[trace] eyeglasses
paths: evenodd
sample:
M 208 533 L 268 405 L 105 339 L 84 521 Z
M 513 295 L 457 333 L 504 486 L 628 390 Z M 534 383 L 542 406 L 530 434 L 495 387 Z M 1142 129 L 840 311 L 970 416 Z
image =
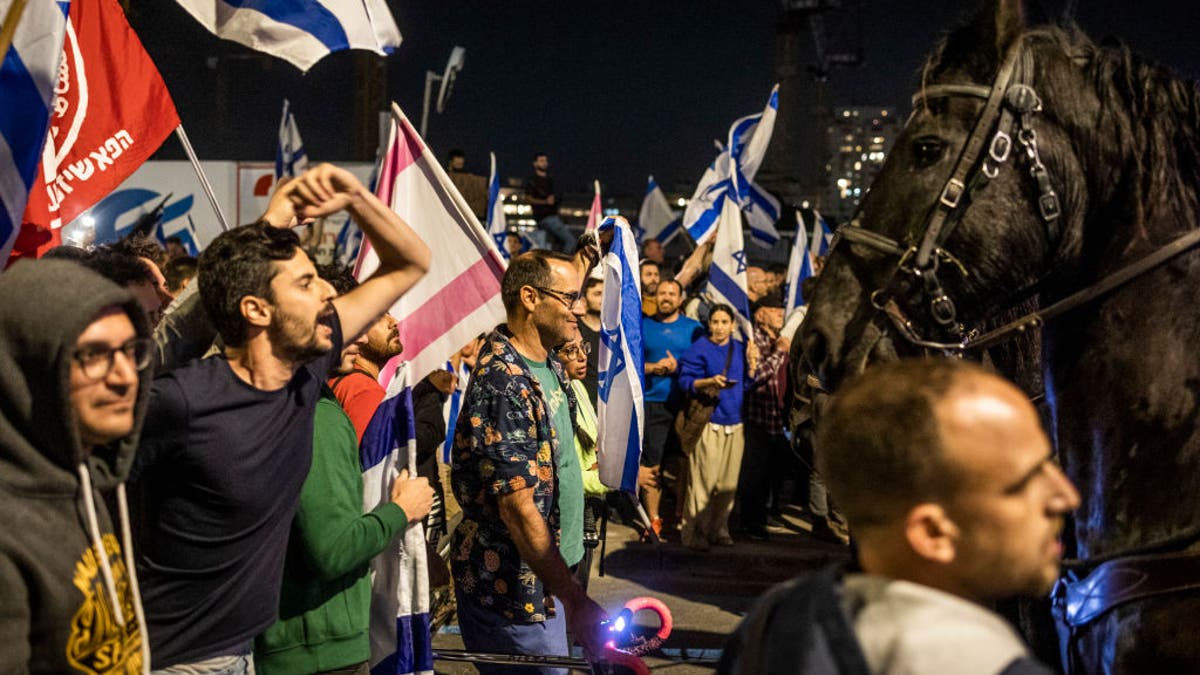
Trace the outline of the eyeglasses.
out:
M 590 343 L 585 342 L 580 344 L 571 344 L 561 347 L 557 350 L 559 355 L 566 359 L 575 359 L 584 358 L 592 352 Z
M 153 341 L 149 338 L 135 338 L 118 347 L 114 348 L 98 345 L 90 345 L 80 348 L 72 356 L 79 365 L 84 376 L 92 380 L 100 380 L 108 376 L 114 366 L 116 354 L 121 351 L 132 363 L 139 372 L 149 366 L 151 359 Z
M 534 288 L 541 293 L 551 296 L 563 303 L 565 307 L 569 310 L 581 299 L 579 293 L 575 292 L 565 292 L 547 288 L 534 286 Z

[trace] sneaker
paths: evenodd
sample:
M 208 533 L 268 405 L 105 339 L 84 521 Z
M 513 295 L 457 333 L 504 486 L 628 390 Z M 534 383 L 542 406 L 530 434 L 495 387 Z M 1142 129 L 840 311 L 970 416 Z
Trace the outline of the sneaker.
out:
M 663 521 L 661 517 L 656 517 L 651 520 L 651 529 L 656 537 L 661 541 L 663 539 L 662 535 Z M 650 542 L 654 539 L 650 534 L 650 530 L 644 530 L 641 539 L 644 542 Z

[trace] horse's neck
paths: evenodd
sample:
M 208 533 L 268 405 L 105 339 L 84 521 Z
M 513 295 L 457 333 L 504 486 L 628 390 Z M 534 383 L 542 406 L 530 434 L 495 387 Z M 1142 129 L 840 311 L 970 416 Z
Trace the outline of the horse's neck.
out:
M 1048 401 L 1053 412 L 1057 444 L 1065 469 L 1080 490 L 1083 502 L 1075 518 L 1080 557 L 1108 556 L 1195 537 L 1200 518 L 1200 433 L 1200 315 L 1194 308 L 1200 293 L 1200 251 L 1194 251 L 1138 278 L 1106 298 L 1064 316 L 1048 326 L 1044 339 Z

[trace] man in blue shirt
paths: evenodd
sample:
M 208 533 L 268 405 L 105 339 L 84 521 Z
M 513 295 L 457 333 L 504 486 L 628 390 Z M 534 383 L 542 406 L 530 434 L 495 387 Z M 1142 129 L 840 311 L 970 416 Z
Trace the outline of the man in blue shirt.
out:
M 641 463 L 647 478 L 641 482 L 643 502 L 656 534 L 661 534 L 661 519 L 660 514 L 661 488 L 658 479 L 661 462 L 669 443 L 673 447 L 678 447 L 678 439 L 673 428 L 673 422 L 682 402 L 682 396 L 677 387 L 678 371 L 678 359 L 704 332 L 702 326 L 696 321 L 681 314 L 682 286 L 674 278 L 659 281 L 656 292 L 657 315 L 643 318 L 643 336 L 645 367 L 645 415 L 643 448 Z

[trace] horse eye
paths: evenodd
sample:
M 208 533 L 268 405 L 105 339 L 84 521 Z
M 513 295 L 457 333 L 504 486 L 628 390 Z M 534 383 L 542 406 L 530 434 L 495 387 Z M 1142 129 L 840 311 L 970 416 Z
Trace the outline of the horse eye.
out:
M 925 137 L 914 140 L 913 144 L 913 153 L 916 165 L 922 168 L 930 166 L 938 162 L 941 158 L 944 148 L 944 143 L 939 139 L 935 137 Z

